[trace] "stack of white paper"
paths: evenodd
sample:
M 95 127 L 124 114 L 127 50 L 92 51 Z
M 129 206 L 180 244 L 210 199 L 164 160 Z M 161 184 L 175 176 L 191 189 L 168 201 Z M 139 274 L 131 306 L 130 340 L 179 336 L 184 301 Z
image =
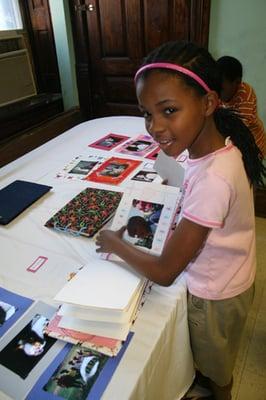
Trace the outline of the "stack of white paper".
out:
M 82 334 L 87 334 L 93 336 L 99 336 L 103 338 L 114 339 L 120 343 L 126 339 L 139 307 L 147 281 L 130 270 L 126 265 L 102 260 L 95 258 L 92 264 L 87 265 L 80 270 L 60 291 L 54 298 L 61 306 L 56 315 L 58 319 L 58 327 L 64 330 L 65 341 L 72 330 Z M 48 334 L 53 335 L 53 329 L 48 328 Z M 106 342 L 103 341 L 102 346 L 106 348 Z M 91 342 L 87 338 L 86 342 Z

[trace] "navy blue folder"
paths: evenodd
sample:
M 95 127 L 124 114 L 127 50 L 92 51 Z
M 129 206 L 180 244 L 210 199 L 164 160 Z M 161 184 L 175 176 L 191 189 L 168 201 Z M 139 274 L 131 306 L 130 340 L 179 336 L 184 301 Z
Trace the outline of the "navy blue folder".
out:
M 5 225 L 12 221 L 14 218 L 20 214 L 33 203 L 49 191 L 53 187 L 32 182 L 17 180 L 0 190 L 0 224 Z

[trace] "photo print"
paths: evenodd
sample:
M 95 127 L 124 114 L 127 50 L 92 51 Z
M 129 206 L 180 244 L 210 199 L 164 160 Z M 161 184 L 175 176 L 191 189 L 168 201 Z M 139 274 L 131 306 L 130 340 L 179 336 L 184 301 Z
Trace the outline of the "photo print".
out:
M 93 143 L 88 146 L 91 147 L 108 151 L 112 149 L 118 145 L 121 144 L 126 141 L 130 137 L 113 133 L 109 133 L 109 134 L 105 136 Z
M 79 346 L 73 346 L 71 350 L 43 388 L 43 390 L 57 395 L 65 399 L 74 398 L 72 399 L 84 400 L 86 399 L 92 387 L 104 366 L 109 357 L 98 352 Z
M 56 340 L 47 336 L 44 332 L 45 328 L 49 321 L 45 316 L 36 313 L 33 318 L 0 352 L 0 364 L 4 366 L 11 371 L 18 375 L 23 379 L 27 377 L 31 371 L 47 352 L 55 342 Z
M 99 352 L 87 349 L 79 345 L 74 347 L 68 343 L 64 347 L 54 359 L 47 369 L 45 370 L 27 396 L 27 400 L 50 400 L 62 398 L 62 399 L 89 400 L 100 400 L 104 392 L 123 356 L 133 336 L 131 331 L 116 357 L 109 357 Z
M 152 248 L 153 241 L 161 215 L 162 210 L 165 205 L 156 203 L 134 199 L 131 205 L 126 226 L 126 235 L 125 239 L 137 246 L 143 247 L 148 249 Z
M 80 160 L 69 172 L 70 174 L 74 174 L 87 175 L 97 163 L 97 161 L 88 161 Z
M 78 156 L 73 159 L 66 165 L 65 165 L 63 169 L 56 174 L 56 178 L 63 178 L 69 180 L 83 180 L 96 166 L 101 164 L 106 158 L 98 155 L 90 154 L 92 155 Z
M 158 176 L 158 175 L 155 171 L 147 170 L 139 170 L 136 175 L 135 175 L 130 179 L 142 182 L 146 182 L 150 183 L 154 181 Z
M 34 302 L 31 299 L 24 297 L 0 287 L 0 337 L 4 335 L 4 334 L 22 315 L 30 306 Z
M 154 150 L 158 147 L 157 143 L 148 135 L 142 134 L 132 139 L 122 145 L 118 148 L 117 147 L 116 151 L 123 154 L 129 154 L 142 157 Z
M 15 306 L 11 304 L 10 304 L 0 301 L 0 327 L 3 326 L 5 322 L 15 314 L 16 310 Z
M 99 171 L 99 175 L 102 176 L 118 177 L 127 169 L 128 165 L 127 163 L 111 162 L 100 172 Z

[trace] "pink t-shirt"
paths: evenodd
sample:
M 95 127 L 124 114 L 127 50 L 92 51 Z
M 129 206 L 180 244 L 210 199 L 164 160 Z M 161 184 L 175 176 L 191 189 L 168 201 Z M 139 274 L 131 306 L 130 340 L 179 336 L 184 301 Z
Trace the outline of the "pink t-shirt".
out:
M 255 225 L 253 195 L 244 167 L 240 151 L 230 141 L 227 145 L 217 151 L 199 159 L 188 159 L 184 182 L 181 216 L 198 224 L 212 228 L 203 247 L 199 253 L 186 269 L 188 289 L 190 293 L 205 299 L 223 299 L 233 297 L 247 290 L 254 282 L 256 266 L 255 241 Z

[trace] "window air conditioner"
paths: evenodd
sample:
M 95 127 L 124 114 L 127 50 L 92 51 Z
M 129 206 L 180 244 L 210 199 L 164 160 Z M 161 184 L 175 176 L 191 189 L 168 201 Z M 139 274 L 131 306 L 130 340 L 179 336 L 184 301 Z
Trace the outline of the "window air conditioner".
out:
M 0 37 L 0 106 L 14 102 L 32 96 L 36 94 L 36 89 L 33 75 L 28 52 L 24 45 L 22 37 L 18 35 L 11 37 Z

